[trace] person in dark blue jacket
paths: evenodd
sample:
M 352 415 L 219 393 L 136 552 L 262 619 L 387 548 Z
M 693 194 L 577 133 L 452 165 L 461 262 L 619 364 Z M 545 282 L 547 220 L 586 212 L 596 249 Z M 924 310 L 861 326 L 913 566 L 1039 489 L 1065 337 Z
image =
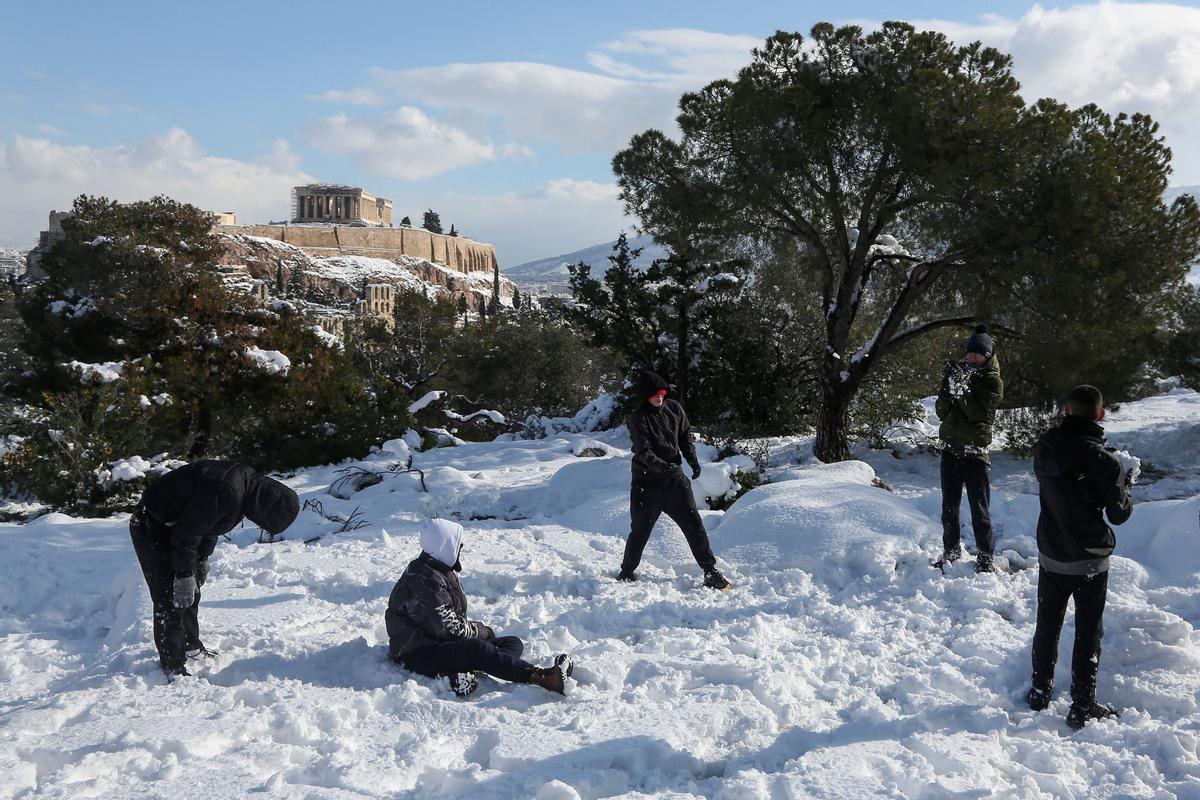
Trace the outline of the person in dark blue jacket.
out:
M 220 535 L 229 532 L 246 517 L 269 533 L 278 534 L 291 525 L 299 513 L 299 499 L 294 491 L 280 482 L 259 474 L 249 466 L 229 461 L 201 461 L 180 467 L 154 480 L 146 489 L 130 520 L 130 535 L 153 602 L 154 639 L 161 665 L 169 680 L 187 674 L 186 659 L 212 655 L 199 638 L 198 615 L 200 589 L 208 576 L 208 561 Z
M 572 674 L 573 664 L 569 655 L 559 654 L 550 667 L 538 668 L 521 658 L 525 646 L 517 636 L 498 637 L 485 623 L 468 619 L 466 597 L 456 574 L 462 569 L 459 559 L 464 531 L 459 523 L 444 518 L 425 521 L 420 531 L 421 555 L 409 564 L 392 591 L 385 616 L 391 658 L 411 671 L 429 677 L 449 677 L 451 688 L 462 698 L 470 694 L 479 686 L 476 673 L 482 672 L 507 681 L 534 684 L 558 693 L 564 693 L 565 678 Z

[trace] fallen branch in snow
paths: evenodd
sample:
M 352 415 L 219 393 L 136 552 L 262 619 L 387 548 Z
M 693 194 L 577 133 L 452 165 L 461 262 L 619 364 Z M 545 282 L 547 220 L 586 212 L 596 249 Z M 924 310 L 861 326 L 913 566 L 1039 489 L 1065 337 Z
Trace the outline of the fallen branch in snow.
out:
M 331 485 L 327 492 L 331 495 L 342 500 L 349 499 L 355 493 L 371 486 L 381 483 L 383 479 L 383 474 L 358 466 L 337 470 L 335 474 L 340 475 Z
M 423 471 L 412 466 L 413 460 L 411 454 L 404 463 L 397 462 L 388 468 L 388 472 L 395 474 L 401 474 L 414 473 L 418 474 L 421 486 L 422 492 L 428 493 Z
M 328 521 L 339 523 L 340 527 L 328 535 L 334 535 L 345 532 L 355 531 L 370 525 L 369 521 L 363 518 L 360 507 L 356 507 L 347 517 L 325 512 L 323 505 L 319 500 L 310 498 L 302 505 L 302 510 L 312 510 Z M 304 544 L 313 543 L 320 540 L 324 536 L 316 536 L 304 540 Z M 274 541 L 273 536 L 269 543 Z

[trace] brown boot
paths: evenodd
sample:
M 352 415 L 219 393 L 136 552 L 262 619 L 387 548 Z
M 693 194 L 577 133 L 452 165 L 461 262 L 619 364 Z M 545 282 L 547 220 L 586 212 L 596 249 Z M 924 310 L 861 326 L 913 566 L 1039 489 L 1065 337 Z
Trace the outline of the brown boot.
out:
M 552 666 L 544 668 L 535 667 L 530 671 L 529 683 L 559 694 L 564 694 L 565 679 L 573 674 L 573 661 L 569 655 L 561 654 L 556 657 Z

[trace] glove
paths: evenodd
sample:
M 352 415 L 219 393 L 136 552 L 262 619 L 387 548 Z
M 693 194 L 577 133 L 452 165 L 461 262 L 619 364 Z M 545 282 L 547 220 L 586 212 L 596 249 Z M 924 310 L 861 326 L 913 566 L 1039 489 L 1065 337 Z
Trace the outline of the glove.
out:
M 473 623 L 477 631 L 477 638 L 482 640 L 489 641 L 494 640 L 496 637 L 494 630 L 489 626 L 481 622 L 475 621 Z
M 692 479 L 695 480 L 699 478 L 702 471 L 701 467 L 698 463 L 692 465 Z
M 196 578 L 189 573 L 188 575 L 178 576 L 175 578 L 173 588 L 173 604 L 175 608 L 188 608 L 195 603 L 197 588 Z
M 209 566 L 208 559 L 204 559 L 198 562 L 196 572 L 196 582 L 198 587 L 203 586 L 209 574 Z

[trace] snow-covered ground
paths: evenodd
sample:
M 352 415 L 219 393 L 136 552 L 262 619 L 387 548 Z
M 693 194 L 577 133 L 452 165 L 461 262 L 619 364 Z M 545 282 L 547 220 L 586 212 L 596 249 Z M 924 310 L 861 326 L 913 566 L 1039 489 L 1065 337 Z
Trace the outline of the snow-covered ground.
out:
M 704 511 L 715 550 L 735 588 L 721 595 L 704 589 L 680 533 L 666 520 L 654 532 L 638 584 L 613 581 L 627 528 L 628 440 L 622 432 L 464 445 L 414 455 L 429 491 L 415 474 L 392 473 L 344 501 L 326 494 L 338 467 L 304 470 L 286 481 L 331 516 L 359 511 L 369 524 L 350 533 L 309 509 L 279 543 L 258 545 L 256 529 L 244 528 L 218 547 L 200 613 L 205 642 L 222 653 L 197 679 L 164 686 L 150 642 L 148 601 L 123 518 L 84 521 L 54 514 L 0 531 L 0 797 L 536 798 L 1065 797 L 1200 797 L 1200 552 L 1200 395 L 1181 391 L 1126 406 L 1110 420 L 1113 442 L 1153 465 L 1136 489 L 1135 515 L 1117 532 L 1100 675 L 1100 699 L 1122 706 L 1122 717 L 1073 732 L 1064 725 L 1073 622 L 1064 628 L 1055 702 L 1042 714 L 1024 708 L 1036 593 L 1036 485 L 1027 462 L 997 455 L 993 472 L 993 513 L 1007 574 L 975 575 L 967 562 L 944 576 L 926 564 L 941 545 L 936 460 L 926 453 L 861 452 L 864 462 L 813 464 L 805 441 L 776 442 L 770 483 L 744 496 L 725 513 Z M 443 682 L 410 675 L 387 661 L 383 615 L 391 585 L 417 551 L 416 530 L 425 517 L 453 514 L 468 524 L 463 577 L 473 616 L 527 640 L 527 656 L 540 665 L 561 650 L 575 654 L 578 665 L 566 697 L 486 679 L 473 699 L 458 700 Z M 357 466 L 379 471 L 403 461 L 407 448 L 399 441 Z M 722 492 L 729 465 L 708 464 L 700 486 Z M 893 491 L 871 485 L 877 474 Z

